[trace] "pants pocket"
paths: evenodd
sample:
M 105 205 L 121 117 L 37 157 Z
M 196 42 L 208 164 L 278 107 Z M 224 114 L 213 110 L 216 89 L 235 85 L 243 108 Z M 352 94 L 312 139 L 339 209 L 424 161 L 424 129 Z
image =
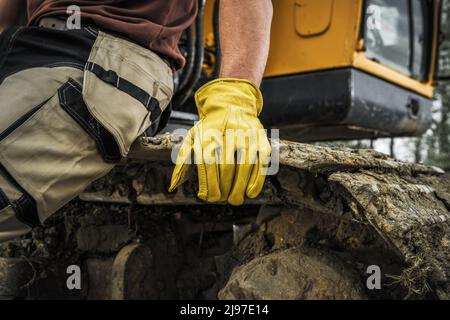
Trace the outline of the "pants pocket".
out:
M 62 86 L 54 96 L 41 104 L 19 119 L 0 135 L 0 162 L 1 166 L 15 182 L 35 203 L 35 209 L 40 221 L 44 221 L 53 213 L 80 193 L 92 182 L 109 172 L 121 158 L 120 150 L 112 134 L 101 125 L 90 113 L 83 99 L 81 86 L 75 80 L 70 80 Z M 33 216 L 33 211 L 28 213 Z
M 127 155 L 133 142 L 147 129 L 153 125 L 157 125 L 158 120 L 171 99 L 173 88 L 171 70 L 157 55 L 150 51 L 128 41 L 110 36 L 104 33 L 100 32 L 91 52 L 85 71 L 84 77 L 83 96 L 90 113 L 114 136 L 123 157 Z
M 84 73 L 83 86 L 79 85 L 80 75 L 62 85 L 51 98 L 34 107 L 30 106 L 26 108 L 27 112 L 13 123 L 0 133 L 0 188 L 7 186 L 4 209 L 9 208 L 14 210 L 18 219 L 27 225 L 32 226 L 45 221 L 49 216 L 83 191 L 90 183 L 108 173 L 118 161 L 127 155 L 133 142 L 147 129 L 155 124 L 170 101 L 173 89 L 171 70 L 158 56 L 146 49 L 125 40 L 116 38 L 100 32 L 90 54 Z M 8 177 L 10 185 L 1 180 L 2 175 Z

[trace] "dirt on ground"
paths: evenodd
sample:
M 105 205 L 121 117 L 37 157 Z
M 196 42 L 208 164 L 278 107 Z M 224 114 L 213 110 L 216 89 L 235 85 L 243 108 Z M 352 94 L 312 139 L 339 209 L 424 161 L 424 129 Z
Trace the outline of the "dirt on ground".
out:
M 315 299 L 410 299 L 449 298 L 450 286 L 449 265 L 450 179 L 437 169 L 421 165 L 400 162 L 378 153 L 366 150 L 337 149 L 282 142 L 280 149 L 280 170 L 276 176 L 269 177 L 261 197 L 238 208 L 225 205 L 206 205 L 195 198 L 195 179 L 174 194 L 169 194 L 166 186 L 171 169 L 161 155 L 172 147 L 169 139 L 163 140 L 140 149 L 137 157 L 148 161 L 128 161 L 118 167 L 107 177 L 94 183 L 83 195 L 59 211 L 53 218 L 24 238 L 0 245 L 0 296 L 13 298 L 134 299 L 218 299 L 264 298 Z M 69 292 L 66 286 L 66 267 L 73 264 L 81 267 L 84 285 L 82 290 Z M 381 290 L 369 290 L 366 284 L 368 266 L 377 266 L 381 271 Z M 151 163 L 152 151 L 157 162 Z

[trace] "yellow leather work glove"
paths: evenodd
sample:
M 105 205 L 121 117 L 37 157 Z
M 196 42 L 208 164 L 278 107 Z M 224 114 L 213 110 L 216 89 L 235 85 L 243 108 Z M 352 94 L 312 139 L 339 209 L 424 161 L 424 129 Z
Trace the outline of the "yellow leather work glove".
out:
M 264 184 L 266 171 L 270 160 L 271 148 L 263 127 L 258 116 L 262 109 L 263 102 L 262 95 L 258 87 L 250 81 L 224 78 L 212 81 L 206 84 L 197 91 L 195 98 L 200 120 L 187 134 L 179 151 L 176 166 L 173 173 L 169 190 L 171 192 L 187 180 L 192 166 L 192 153 L 194 157 L 194 162 L 197 166 L 199 185 L 198 198 L 210 202 L 226 201 L 233 205 L 242 205 L 246 196 L 250 198 L 256 198 L 260 193 Z

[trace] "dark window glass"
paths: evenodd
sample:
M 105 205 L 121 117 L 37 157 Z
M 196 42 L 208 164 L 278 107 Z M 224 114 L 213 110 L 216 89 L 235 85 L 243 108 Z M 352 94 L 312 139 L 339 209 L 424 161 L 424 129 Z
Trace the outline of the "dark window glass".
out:
M 365 41 L 367 57 L 410 76 L 421 79 L 425 77 L 426 69 L 426 61 L 425 57 L 427 48 L 426 44 L 427 4 L 421 0 L 368 0 L 366 10 Z

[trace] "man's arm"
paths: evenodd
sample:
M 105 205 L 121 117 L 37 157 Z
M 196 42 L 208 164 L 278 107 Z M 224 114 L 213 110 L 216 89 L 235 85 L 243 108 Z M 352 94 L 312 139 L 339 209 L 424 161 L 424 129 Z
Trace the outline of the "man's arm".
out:
M 251 80 L 256 84 L 260 85 L 265 68 L 269 50 L 271 25 L 273 9 L 271 0 L 222 0 L 220 4 L 219 28 L 220 34 L 220 42 L 222 53 L 222 57 L 221 68 L 219 76 L 222 78 L 235 78 Z
M 0 0 L 0 32 L 9 27 L 14 26 L 22 25 L 26 23 L 27 13 L 27 0 Z
M 199 189 L 197 194 L 200 199 L 210 202 L 226 201 L 232 205 L 243 205 L 245 197 L 255 198 L 260 194 L 263 188 L 271 151 L 271 146 L 264 132 L 264 128 L 258 118 L 263 106 L 263 97 L 258 87 L 261 83 L 265 68 L 269 49 L 272 14 L 272 0 L 221 0 L 220 5 L 220 41 L 222 52 L 221 68 L 218 79 L 209 82 L 201 87 L 196 93 L 195 98 L 200 120 L 188 133 L 179 151 L 169 190 L 173 191 L 188 179 L 191 165 L 191 156 L 193 152 L 197 163 Z

